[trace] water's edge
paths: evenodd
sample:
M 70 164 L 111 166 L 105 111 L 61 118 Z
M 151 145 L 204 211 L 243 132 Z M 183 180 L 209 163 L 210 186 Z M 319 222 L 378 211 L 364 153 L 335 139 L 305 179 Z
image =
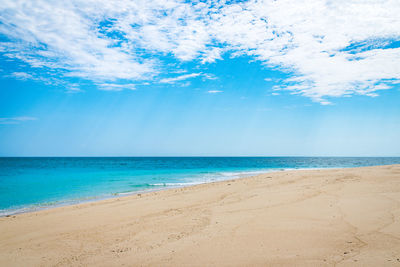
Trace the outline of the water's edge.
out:
M 162 191 L 180 188 L 184 188 L 198 185 L 203 184 L 209 184 L 232 180 L 243 179 L 263 175 L 270 173 L 290 171 L 315 170 L 343 169 L 350 168 L 355 168 L 353 167 L 329 167 L 325 168 L 297 168 L 275 169 L 270 169 L 263 171 L 255 170 L 253 171 L 249 170 L 245 173 L 249 173 L 253 172 L 255 174 L 249 174 L 241 176 L 239 175 L 233 178 L 231 177 L 222 178 L 217 180 L 212 181 L 187 183 L 185 185 L 184 183 L 173 185 L 168 185 L 145 189 L 146 190 L 133 190 L 128 192 L 116 193 L 100 196 L 95 196 L 87 198 L 66 200 L 67 201 L 61 201 L 57 203 L 43 203 L 36 205 L 31 205 L 24 207 L 16 209 L 0 210 L 0 217 L 8 217 L 16 215 L 25 213 L 29 213 L 52 209 L 62 207 L 77 205 L 87 203 L 92 203 L 110 199 L 132 196 L 135 195 Z M 357 168 L 368 167 L 372 167 L 370 166 L 357 167 Z
M 253 176 L 277 171 L 348 168 L 400 164 L 400 157 L 163 157 L 73 158 L 0 158 L 0 217 L 52 208 L 102 200 L 106 199 L 196 185 Z

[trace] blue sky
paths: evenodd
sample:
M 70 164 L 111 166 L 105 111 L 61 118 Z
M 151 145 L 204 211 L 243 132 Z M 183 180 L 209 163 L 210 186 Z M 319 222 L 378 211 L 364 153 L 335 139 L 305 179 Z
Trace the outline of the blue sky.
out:
M 49 1 L 17 1 L 5 1 L 0 10 L 0 156 L 300 156 L 400 156 L 400 18 L 400 4 L 394 1 L 295 1 L 227 1 L 83 1 L 75 0 L 66 5 Z

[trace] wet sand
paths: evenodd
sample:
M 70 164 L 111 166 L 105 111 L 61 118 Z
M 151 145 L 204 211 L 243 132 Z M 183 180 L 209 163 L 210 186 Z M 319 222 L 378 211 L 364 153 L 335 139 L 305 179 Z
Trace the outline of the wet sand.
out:
M 287 171 L 263 174 L 253 177 L 111 199 L 0 218 L 0 266 L 216 266 L 255 266 L 259 265 L 296 266 L 334 265 L 355 266 L 400 266 L 400 165 L 344 169 Z

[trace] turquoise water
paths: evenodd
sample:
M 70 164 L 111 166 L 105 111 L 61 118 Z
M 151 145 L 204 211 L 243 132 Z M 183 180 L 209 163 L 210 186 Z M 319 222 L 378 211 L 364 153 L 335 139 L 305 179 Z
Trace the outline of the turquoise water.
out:
M 400 164 L 400 158 L 359 158 L 337 157 L 185 157 L 181 158 L 169 157 L 148 157 L 116 158 L 0 158 L 0 215 L 4 215 L 61 205 L 76 203 L 143 191 L 152 190 L 196 184 L 253 175 L 264 172 L 288 169 L 321 168 L 352 167 L 392 164 Z

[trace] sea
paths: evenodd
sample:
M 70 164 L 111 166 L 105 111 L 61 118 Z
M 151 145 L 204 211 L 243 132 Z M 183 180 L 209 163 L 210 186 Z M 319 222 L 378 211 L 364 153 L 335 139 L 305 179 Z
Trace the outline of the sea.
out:
M 73 204 L 150 191 L 166 189 L 250 176 L 268 172 L 298 169 L 342 168 L 394 164 L 400 164 L 400 157 L 1 157 L 0 162 L 0 216 L 4 216 L 54 207 Z

